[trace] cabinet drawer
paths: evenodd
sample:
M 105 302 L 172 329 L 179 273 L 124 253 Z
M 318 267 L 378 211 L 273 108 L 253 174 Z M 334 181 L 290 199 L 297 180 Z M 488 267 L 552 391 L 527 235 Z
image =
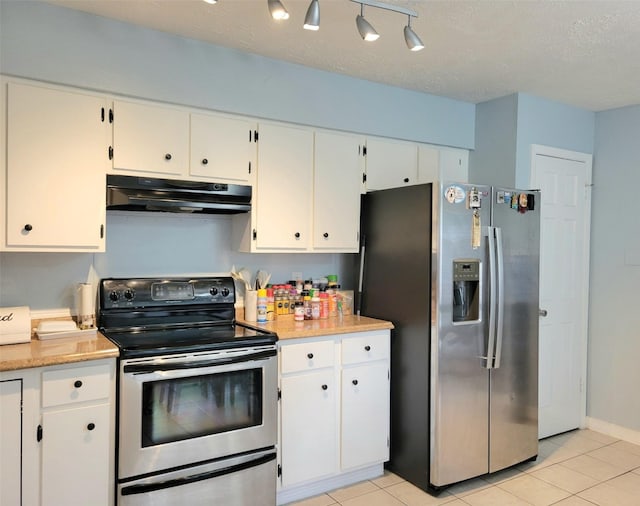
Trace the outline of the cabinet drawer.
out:
M 388 359 L 390 355 L 390 338 L 387 333 L 381 334 L 377 334 L 363 333 L 363 335 L 343 339 L 342 344 L 342 362 L 344 365 L 349 364 L 379 360 Z
M 322 341 L 288 345 L 283 345 L 281 349 L 281 374 L 331 367 L 334 365 L 334 343 L 332 339 L 326 341 Z
M 42 395 L 42 403 L 43 407 L 55 406 L 70 403 L 80 402 L 98 399 L 108 398 L 110 393 L 110 364 L 97 365 L 47 371 L 43 372 Z

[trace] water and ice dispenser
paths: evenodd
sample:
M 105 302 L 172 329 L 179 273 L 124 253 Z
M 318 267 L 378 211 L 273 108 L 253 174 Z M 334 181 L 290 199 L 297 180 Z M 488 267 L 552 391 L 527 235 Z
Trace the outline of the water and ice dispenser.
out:
M 453 322 L 474 322 L 480 320 L 479 309 L 479 305 L 480 291 L 479 287 L 480 279 L 480 261 L 473 259 L 453 260 Z

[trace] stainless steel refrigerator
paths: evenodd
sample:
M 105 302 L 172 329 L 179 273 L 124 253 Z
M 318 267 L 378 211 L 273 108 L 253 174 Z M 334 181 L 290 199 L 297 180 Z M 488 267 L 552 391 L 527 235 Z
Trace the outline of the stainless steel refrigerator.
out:
M 538 456 L 538 294 L 540 202 L 539 192 L 456 183 L 436 183 L 370 192 L 363 197 L 362 231 L 363 249 L 361 271 L 362 289 L 360 309 L 362 315 L 390 320 L 395 324 L 391 340 L 391 429 L 389 469 L 423 489 L 434 490 L 470 478 L 503 469 Z

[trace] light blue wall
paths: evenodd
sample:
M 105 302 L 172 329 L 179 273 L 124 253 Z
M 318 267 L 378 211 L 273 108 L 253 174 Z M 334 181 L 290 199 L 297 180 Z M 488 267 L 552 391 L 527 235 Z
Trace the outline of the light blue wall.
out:
M 529 188 L 531 168 L 531 144 L 537 144 L 589 154 L 593 154 L 594 144 L 595 114 L 594 112 L 527 94 L 518 93 L 517 135 L 515 183 L 516 188 Z
M 546 99 L 522 93 L 512 95 L 478 104 L 476 110 L 476 150 L 470 154 L 470 176 L 472 181 L 477 183 L 494 184 L 526 189 L 530 185 L 531 159 L 531 145 L 536 144 L 585 153 L 592 154 L 594 142 L 595 113 L 582 109 Z
M 514 94 L 478 104 L 476 110 L 476 128 L 475 139 L 476 149 L 470 153 L 469 170 L 470 182 L 511 187 L 515 186 L 516 144 L 518 105 L 518 96 Z
M 0 1 L 0 73 L 112 93 L 295 123 L 472 149 L 474 141 L 475 105 L 387 86 L 278 61 L 34 1 L 4 1 Z M 35 309 L 72 307 L 74 283 L 107 276 L 227 273 L 232 265 L 266 269 L 274 274 L 274 281 L 286 281 L 294 271 L 310 277 L 338 272 L 346 287 L 354 287 L 354 255 L 314 254 L 239 254 L 230 248 L 230 222 L 228 218 L 173 217 L 138 214 L 124 217 L 109 213 L 107 220 L 107 254 L 68 254 L 0 253 L 0 306 L 29 305 Z
M 640 432 L 640 397 L 637 390 L 640 385 L 640 322 L 638 298 L 640 294 L 640 226 L 637 213 L 636 196 L 640 183 L 640 106 L 630 107 L 597 113 L 596 120 L 592 202 L 590 307 L 589 331 L 588 410 L 589 416 Z

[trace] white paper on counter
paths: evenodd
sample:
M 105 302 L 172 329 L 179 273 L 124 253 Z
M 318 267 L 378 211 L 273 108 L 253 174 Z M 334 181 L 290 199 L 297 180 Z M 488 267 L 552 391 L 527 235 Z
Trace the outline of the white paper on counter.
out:
M 21 306 L 17 307 L 8 307 L 0 308 L 0 344 L 12 344 L 29 342 L 31 338 L 31 319 L 30 308 L 27 306 Z

